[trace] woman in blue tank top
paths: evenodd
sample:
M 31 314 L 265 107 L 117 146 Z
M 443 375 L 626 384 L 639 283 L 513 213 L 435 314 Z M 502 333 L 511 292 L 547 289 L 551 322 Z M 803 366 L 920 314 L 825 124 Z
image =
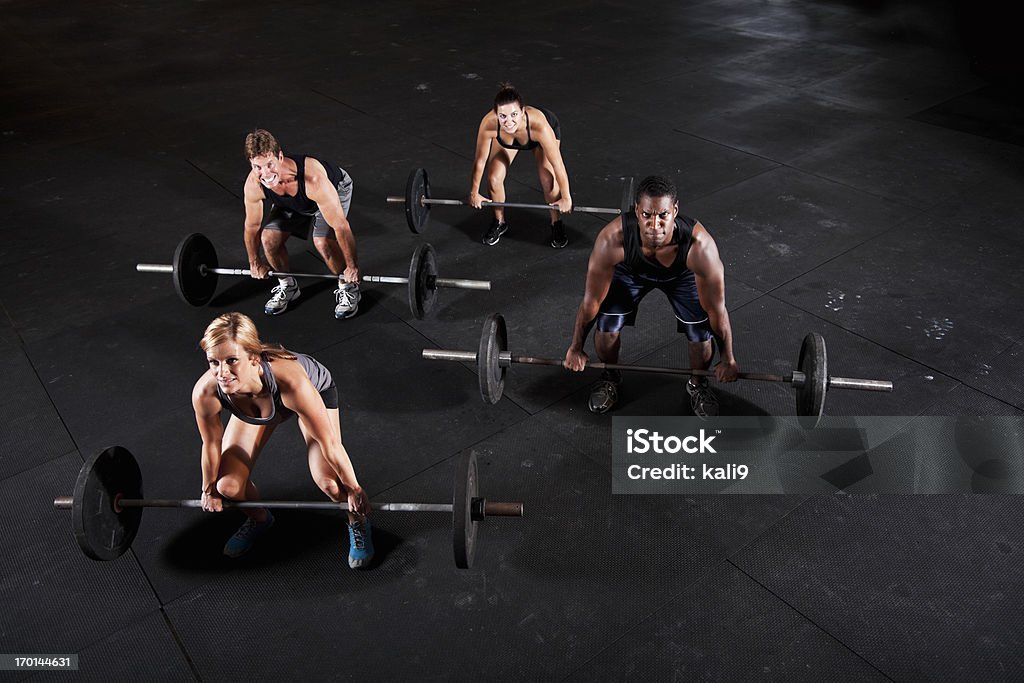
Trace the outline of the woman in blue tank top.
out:
M 555 248 L 563 248 L 567 243 L 567 236 L 559 215 L 571 212 L 572 202 L 569 181 L 560 150 L 560 123 L 552 112 L 541 108 L 523 105 L 521 96 L 511 84 L 504 83 L 496 96 L 493 109 L 484 116 L 478 128 L 469 199 L 469 204 L 480 210 L 488 201 L 505 202 L 504 181 L 510 165 L 520 151 L 531 151 L 534 157 L 545 201 L 552 206 L 550 245 Z M 502 207 L 494 207 L 495 219 L 482 241 L 489 245 L 495 245 L 508 228 Z M 479 191 L 486 170 L 487 199 Z
M 295 414 L 305 443 L 309 468 L 315 482 L 331 500 L 349 504 L 350 567 L 357 568 L 369 565 L 373 552 L 369 520 L 370 502 L 359 483 L 351 461 L 342 441 L 336 386 L 327 368 L 311 357 L 261 342 L 253 321 L 243 314 L 235 312 L 221 315 L 208 326 L 199 345 L 205 353 L 209 368 L 196 382 L 191 397 L 202 442 L 202 506 L 205 511 L 221 512 L 224 500 L 259 500 L 258 492 L 250 477 L 256 461 L 277 425 Z M 224 547 L 224 554 L 234 558 L 250 550 L 255 540 L 269 529 L 274 520 L 268 509 L 244 509 L 248 519 Z M 230 415 L 226 426 L 222 425 L 221 414 L 225 409 Z

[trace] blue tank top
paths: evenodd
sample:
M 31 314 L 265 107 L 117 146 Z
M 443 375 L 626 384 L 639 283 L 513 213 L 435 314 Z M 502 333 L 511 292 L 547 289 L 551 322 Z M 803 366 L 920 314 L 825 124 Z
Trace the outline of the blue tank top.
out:
M 686 265 L 686 260 L 692 241 L 692 231 L 697 221 L 681 214 L 677 214 L 671 244 L 679 244 L 675 260 L 668 266 L 663 265 L 655 259 L 649 259 L 643 255 L 639 222 L 635 213 L 631 211 L 622 215 L 624 255 L 624 264 L 632 273 L 657 280 L 671 279 L 690 272 Z
M 290 157 L 296 164 L 296 178 L 298 186 L 297 193 L 294 197 L 286 194 L 279 195 L 261 184 L 265 196 L 276 206 L 302 214 L 312 216 L 319 211 L 318 205 L 306 195 L 304 166 L 307 155 L 297 155 Z M 327 163 L 311 156 L 309 157 L 319 161 L 325 169 L 332 186 L 336 187 L 342 179 L 341 170 L 336 164 Z
M 266 417 L 252 417 L 241 412 L 234 404 L 230 397 L 223 392 L 219 384 L 216 386 L 217 394 L 223 408 L 242 421 L 254 425 L 277 425 L 292 416 L 294 412 L 283 405 L 277 383 L 267 356 L 264 352 L 261 356 L 261 365 L 263 372 L 263 382 L 272 397 L 272 403 L 271 414 Z M 319 392 L 330 387 L 334 382 L 329 370 L 315 359 L 308 355 L 299 353 L 291 352 L 306 373 L 315 389 Z

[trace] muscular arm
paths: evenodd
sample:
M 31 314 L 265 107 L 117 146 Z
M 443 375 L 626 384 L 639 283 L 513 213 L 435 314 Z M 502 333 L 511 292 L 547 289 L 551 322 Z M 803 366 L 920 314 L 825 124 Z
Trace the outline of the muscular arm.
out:
M 469 204 L 475 208 L 481 208 L 481 201 L 483 197 L 478 193 L 483 177 L 492 141 L 497 133 L 497 124 L 491 111 L 481 119 L 478 131 L 475 148 L 470 190 L 469 195 Z
M 358 273 L 358 264 L 355 239 L 337 193 L 337 189 L 331 182 L 326 170 L 318 160 L 308 157 L 305 164 L 305 184 L 307 196 L 317 203 L 318 209 L 329 225 L 333 228 L 346 263 L 346 269 L 353 269 Z
M 589 260 L 584 296 L 578 310 L 574 325 L 572 340 L 566 354 L 565 367 L 574 370 L 582 370 L 586 364 L 587 356 L 582 350 L 592 325 L 597 316 L 601 304 L 608 292 L 616 265 L 624 260 L 624 255 L 621 218 L 616 218 L 599 233 Z
M 727 375 L 732 375 L 731 379 L 735 379 L 734 375 L 737 365 L 733 350 L 731 326 L 725 303 L 725 284 L 724 267 L 714 240 L 702 225 L 698 222 L 693 231 L 694 242 L 687 257 L 687 267 L 695 274 L 698 296 L 702 308 L 708 313 L 710 326 L 719 346 L 720 362 L 725 367 Z M 728 379 L 719 375 L 720 380 Z
M 540 110 L 532 110 L 537 112 L 539 119 L 535 138 L 544 152 L 545 158 L 551 163 L 554 173 L 556 183 L 562 199 L 567 200 L 570 208 L 572 204 L 569 179 L 560 150 L 559 142 L 555 137 L 553 130 Z
M 203 374 L 195 385 L 192 394 L 192 402 L 195 413 L 195 417 L 202 441 L 201 461 L 202 481 L 202 492 L 215 495 L 222 453 L 223 426 L 220 417 L 221 405 L 215 394 L 212 381 L 208 374 Z M 216 509 L 221 509 L 218 503 Z
M 260 237 L 263 214 L 263 204 L 264 196 L 257 172 L 251 172 L 247 178 L 244 187 L 244 205 L 245 213 L 243 238 L 251 270 L 257 270 L 262 262 L 260 258 Z

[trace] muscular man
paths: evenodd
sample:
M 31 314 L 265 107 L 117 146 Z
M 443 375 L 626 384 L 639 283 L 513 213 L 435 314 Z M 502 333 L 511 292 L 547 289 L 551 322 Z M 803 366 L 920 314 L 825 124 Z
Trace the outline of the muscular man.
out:
M 469 198 L 470 205 L 480 210 L 488 201 L 505 202 L 504 181 L 510 166 L 520 151 L 530 151 L 534 158 L 545 201 L 552 206 L 550 245 L 554 248 L 564 248 L 569 240 L 559 214 L 571 212 L 572 204 L 569 181 L 560 151 L 560 125 L 556 115 L 545 109 L 523 105 L 520 93 L 510 84 L 504 83 L 496 96 L 493 108 L 483 118 L 478 128 Z M 482 240 L 484 244 L 495 246 L 508 228 L 502 207 L 494 207 L 494 221 Z M 479 193 L 480 184 L 484 177 L 485 169 L 489 200 Z
M 615 218 L 598 235 L 589 260 L 585 293 L 577 314 L 572 341 L 566 353 L 564 367 L 581 372 L 589 360 L 583 348 L 588 333 L 596 321 L 595 346 L 599 360 L 617 364 L 620 350 L 620 331 L 624 325 L 633 325 L 639 303 L 651 290 L 658 289 L 666 294 L 676 314 L 678 331 L 687 334 L 690 368 L 709 368 L 715 351 L 710 340 L 716 339 L 721 359 L 714 369 L 718 381 L 728 382 L 737 379 L 738 366 L 733 353 L 731 329 L 725 303 L 724 269 L 715 242 L 700 222 L 679 214 L 676 188 L 668 179 L 650 175 L 638 185 L 634 211 Z M 611 409 L 617 401 L 621 378 L 619 372 L 606 370 L 591 392 L 588 406 L 592 412 L 603 413 Z M 718 403 L 705 378 L 691 377 L 686 386 L 694 414 L 701 418 L 718 414 Z
M 353 191 L 353 181 L 343 168 L 302 154 L 285 157 L 277 140 L 266 130 L 258 129 L 246 136 L 245 153 L 252 167 L 244 186 L 245 221 L 244 240 L 253 279 L 265 279 L 270 271 L 289 272 L 289 261 L 285 243 L 291 234 L 307 240 L 312 227 L 313 242 L 332 273 L 338 275 L 334 313 L 338 320 L 356 315 L 360 298 L 360 277 L 354 236 L 347 218 Z M 289 303 L 299 297 L 300 291 L 294 277 L 281 277 L 263 311 L 268 315 L 278 315 L 286 310 Z M 270 199 L 272 206 L 268 215 L 264 216 L 264 199 Z M 259 256 L 261 242 L 266 256 L 266 263 Z

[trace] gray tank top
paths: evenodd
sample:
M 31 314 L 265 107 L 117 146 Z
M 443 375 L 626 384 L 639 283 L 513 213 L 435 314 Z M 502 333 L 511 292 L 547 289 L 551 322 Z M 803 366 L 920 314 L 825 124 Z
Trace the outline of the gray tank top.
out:
M 280 391 L 267 356 L 264 352 L 261 356 L 261 364 L 263 372 L 263 381 L 272 398 L 272 407 L 271 414 L 266 417 L 252 417 L 241 412 L 234 404 L 229 396 L 224 394 L 219 384 L 216 386 L 217 394 L 223 408 L 242 421 L 254 425 L 277 425 L 291 417 L 295 413 L 281 403 Z M 305 354 L 291 352 L 296 356 L 296 360 L 306 373 L 315 389 L 319 392 L 330 387 L 334 382 L 329 370 L 314 358 Z

